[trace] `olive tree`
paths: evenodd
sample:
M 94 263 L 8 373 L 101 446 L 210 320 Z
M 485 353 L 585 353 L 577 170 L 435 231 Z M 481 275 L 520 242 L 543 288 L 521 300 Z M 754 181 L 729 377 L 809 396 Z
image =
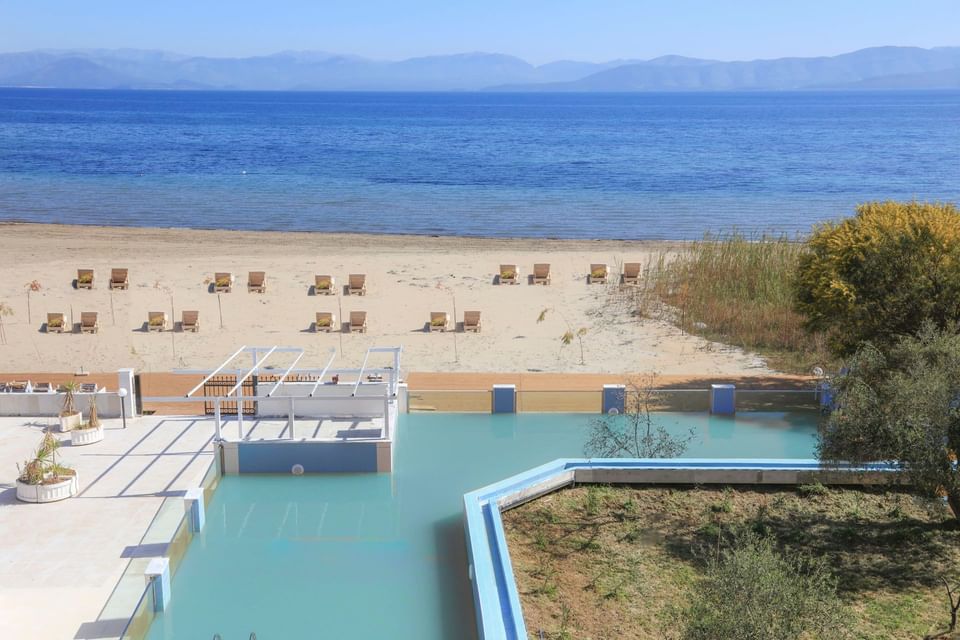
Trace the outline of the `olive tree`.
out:
M 837 380 L 837 407 L 821 430 L 818 451 L 820 458 L 828 462 L 845 461 L 856 463 L 883 461 L 901 465 L 905 475 L 913 487 L 930 497 L 945 496 L 955 517 L 960 518 L 960 471 L 957 466 L 957 453 L 960 449 L 960 337 L 951 326 L 941 331 L 928 322 L 916 336 L 903 337 L 884 351 L 869 343 L 862 346 L 850 362 L 850 372 Z
M 699 586 L 692 603 L 686 610 L 685 640 L 798 640 L 802 638 L 844 638 L 849 636 L 848 616 L 836 592 L 836 580 L 830 572 L 825 560 L 808 558 L 794 553 L 785 556 L 779 553 L 770 539 L 758 537 L 754 534 L 743 537 L 710 563 L 707 575 Z
M 892 343 L 897 336 L 916 333 L 925 321 L 942 328 L 960 319 L 960 212 L 953 206 L 940 204 L 884 202 L 860 205 L 854 217 L 820 226 L 807 241 L 799 258 L 794 285 L 796 310 L 805 316 L 807 329 L 828 333 L 833 350 L 842 356 L 850 356 L 865 340 L 881 346 Z

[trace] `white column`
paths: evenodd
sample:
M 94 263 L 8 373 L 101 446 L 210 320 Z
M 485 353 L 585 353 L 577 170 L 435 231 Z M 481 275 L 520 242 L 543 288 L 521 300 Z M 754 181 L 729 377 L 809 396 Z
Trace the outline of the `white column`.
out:
M 135 389 L 134 376 L 135 370 L 131 368 L 118 369 L 118 389 L 126 389 L 127 393 L 126 397 L 121 399 L 125 406 L 126 415 L 131 418 L 136 416 L 135 410 L 136 406 Z

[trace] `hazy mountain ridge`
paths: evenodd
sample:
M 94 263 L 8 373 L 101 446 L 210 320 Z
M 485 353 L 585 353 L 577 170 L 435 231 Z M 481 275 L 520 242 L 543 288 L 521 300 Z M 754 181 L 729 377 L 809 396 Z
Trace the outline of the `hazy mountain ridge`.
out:
M 0 54 L 0 86 L 109 89 L 118 88 L 143 89 L 170 88 L 276 90 L 380 90 L 435 91 L 477 90 L 520 91 L 710 91 L 825 89 L 857 88 L 870 89 L 894 89 L 955 88 L 960 67 L 960 47 L 878 47 L 830 57 L 798 58 L 726 62 L 669 55 L 644 61 L 616 60 L 600 63 L 563 60 L 536 66 L 514 56 L 481 52 L 419 57 L 398 61 L 383 61 L 319 51 L 285 51 L 270 55 L 241 58 L 214 58 L 151 50 L 46 50 Z

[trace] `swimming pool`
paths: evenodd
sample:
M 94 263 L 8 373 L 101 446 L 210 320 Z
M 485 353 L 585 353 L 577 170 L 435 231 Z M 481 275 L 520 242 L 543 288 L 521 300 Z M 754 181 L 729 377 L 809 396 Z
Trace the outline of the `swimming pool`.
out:
M 223 640 L 246 640 L 253 631 L 260 640 L 299 638 L 386 638 L 408 640 L 476 638 L 462 522 L 462 496 L 470 490 L 556 458 L 582 456 L 589 414 L 445 414 L 415 413 L 401 416 L 394 474 L 351 474 L 295 477 L 249 475 L 224 477 L 208 507 L 205 530 L 195 537 L 173 581 L 171 605 L 152 623 L 149 640 L 208 639 L 219 633 Z M 741 413 L 734 419 L 698 414 L 659 414 L 658 419 L 671 430 L 694 430 L 687 457 L 721 457 L 812 458 L 817 418 L 816 412 L 776 413 Z

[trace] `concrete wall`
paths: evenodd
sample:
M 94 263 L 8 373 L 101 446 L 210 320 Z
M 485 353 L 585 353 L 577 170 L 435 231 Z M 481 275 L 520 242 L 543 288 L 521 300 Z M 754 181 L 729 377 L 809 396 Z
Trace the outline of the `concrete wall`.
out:
M 303 466 L 305 473 L 388 472 L 392 470 L 392 443 L 384 441 L 356 442 L 335 442 L 271 441 L 267 442 L 220 442 L 224 474 L 271 473 L 290 474 L 293 466 L 299 464 Z
M 63 402 L 63 393 L 0 393 L 0 416 L 55 417 L 59 415 Z M 98 414 L 101 418 L 117 418 L 121 416 L 121 400 L 115 392 L 100 392 L 95 394 L 83 393 L 75 393 L 75 406 L 87 417 L 90 397 L 95 395 Z M 128 418 L 133 414 L 128 413 Z

